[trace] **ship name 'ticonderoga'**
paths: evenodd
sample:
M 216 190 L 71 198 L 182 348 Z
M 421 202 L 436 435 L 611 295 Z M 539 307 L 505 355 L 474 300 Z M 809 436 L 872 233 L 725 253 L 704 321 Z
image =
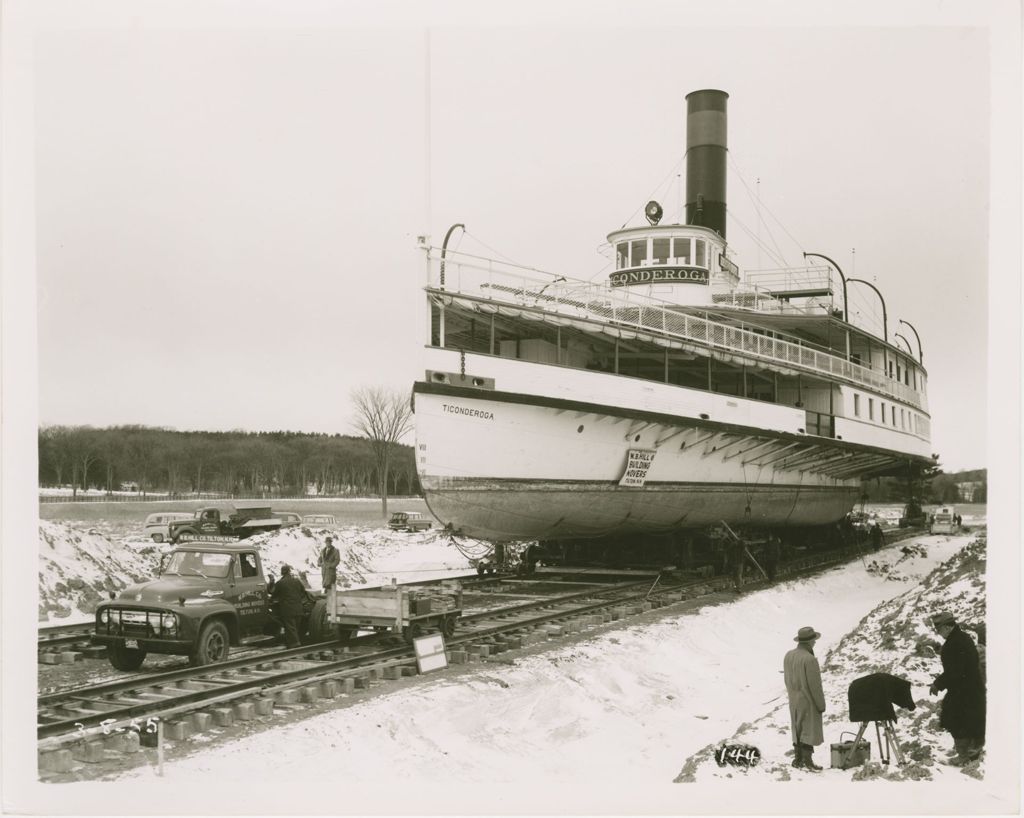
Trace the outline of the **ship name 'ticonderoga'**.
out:
M 465 407 L 448 404 L 442 404 L 443 410 L 448 413 L 476 417 L 487 420 L 493 420 L 494 416 L 492 412 L 484 410 L 472 409 Z

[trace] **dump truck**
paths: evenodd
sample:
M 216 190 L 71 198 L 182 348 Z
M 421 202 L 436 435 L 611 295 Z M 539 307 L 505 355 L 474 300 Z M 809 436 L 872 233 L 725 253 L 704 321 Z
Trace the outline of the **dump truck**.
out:
M 275 515 L 265 501 L 255 502 L 238 502 L 234 504 L 234 510 L 225 520 L 220 509 L 216 507 L 206 507 L 196 510 L 193 519 L 168 522 L 168 533 L 170 541 L 175 544 L 188 539 L 203 539 L 208 541 L 211 536 L 227 541 L 239 540 L 262 532 L 281 529 L 285 522 Z

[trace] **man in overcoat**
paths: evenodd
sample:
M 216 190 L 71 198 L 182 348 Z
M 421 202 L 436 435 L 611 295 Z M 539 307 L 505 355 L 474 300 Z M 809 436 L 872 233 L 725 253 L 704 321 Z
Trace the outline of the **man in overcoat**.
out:
M 813 651 L 814 645 L 821 635 L 812 627 L 801 627 L 794 640 L 799 644 L 784 655 L 784 678 L 789 701 L 794 758 L 791 766 L 819 772 L 822 768 L 813 762 L 813 747 L 824 743 L 822 715 L 825 709 L 825 702 L 821 680 L 820 667 Z
M 985 740 L 986 699 L 978 652 L 972 639 L 959 628 L 952 614 L 944 612 L 933 617 L 932 622 L 935 629 L 945 640 L 940 653 L 943 672 L 932 683 L 929 692 L 934 695 L 943 690 L 947 691 L 942 703 L 940 725 L 952 735 L 954 742 L 954 763 L 960 765 L 977 758 L 981 753 Z
M 300 645 L 299 630 L 304 611 L 304 605 L 307 594 L 306 590 L 300 581 L 292 575 L 290 566 L 286 564 L 281 567 L 282 578 L 275 583 L 271 592 L 271 598 L 276 604 L 276 611 L 284 626 L 286 647 L 295 647 Z
M 340 554 L 338 550 L 333 544 L 333 538 L 328 536 L 319 558 L 322 575 L 322 586 L 327 595 L 328 603 L 330 610 L 334 610 L 335 587 L 337 578 L 337 567 L 340 562 Z

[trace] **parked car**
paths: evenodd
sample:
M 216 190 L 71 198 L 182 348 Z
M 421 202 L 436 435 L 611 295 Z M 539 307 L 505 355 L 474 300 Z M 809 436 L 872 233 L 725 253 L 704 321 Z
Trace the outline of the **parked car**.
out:
M 302 520 L 301 516 L 297 513 L 272 511 L 272 516 L 281 520 L 281 527 L 284 528 L 298 526 L 301 524 Z
M 320 528 L 336 528 L 338 524 L 336 516 L 328 514 L 312 514 L 302 516 L 302 525 L 309 527 Z
M 411 532 L 430 529 L 433 523 L 421 513 L 413 511 L 397 511 L 392 516 L 388 523 L 389 529 L 396 531 L 402 531 Z
M 144 528 L 145 535 L 155 542 L 160 543 L 171 540 L 168 526 L 169 522 L 193 519 L 193 512 L 157 512 L 148 515 L 145 521 Z

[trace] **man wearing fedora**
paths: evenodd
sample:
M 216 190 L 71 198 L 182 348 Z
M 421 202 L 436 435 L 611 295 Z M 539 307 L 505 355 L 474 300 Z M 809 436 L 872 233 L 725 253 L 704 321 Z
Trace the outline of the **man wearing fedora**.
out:
M 825 702 L 821 680 L 820 667 L 813 651 L 814 645 L 821 635 L 812 626 L 801 627 L 795 639 L 797 646 L 784 655 L 784 677 L 789 703 L 794 754 L 793 767 L 819 771 L 823 768 L 815 764 L 812 757 L 814 746 L 824 743 L 822 715 L 825 709 Z
M 929 690 L 931 696 L 943 690 L 947 691 L 942 703 L 940 726 L 952 735 L 954 743 L 953 763 L 959 766 L 979 757 L 985 742 L 986 699 L 978 652 L 971 637 L 960 629 L 952 613 L 944 612 L 932 617 L 933 627 L 945 640 L 940 653 L 942 673 L 936 677 Z

